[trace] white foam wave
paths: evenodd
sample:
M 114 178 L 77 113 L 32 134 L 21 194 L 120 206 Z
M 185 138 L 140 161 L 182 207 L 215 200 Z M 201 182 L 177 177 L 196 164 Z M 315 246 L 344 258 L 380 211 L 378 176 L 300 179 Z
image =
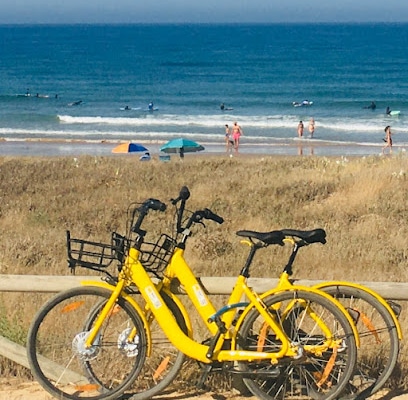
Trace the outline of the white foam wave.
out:
M 220 130 L 226 123 L 231 124 L 236 120 L 242 126 L 243 130 L 258 129 L 295 129 L 299 121 L 297 116 L 290 115 L 254 116 L 199 115 L 185 115 L 159 114 L 140 117 L 115 117 L 58 115 L 59 121 L 64 124 L 79 124 L 107 126 L 138 127 L 182 127 L 185 131 L 189 128 L 194 129 L 200 128 Z M 355 133 L 356 132 L 379 132 L 388 124 L 392 124 L 393 128 L 408 133 L 408 128 L 403 119 L 390 119 L 384 116 L 380 115 L 374 118 L 365 118 L 359 119 L 353 118 L 315 117 L 316 129 L 329 129 L 334 131 Z M 307 127 L 308 121 L 304 120 L 305 127 Z

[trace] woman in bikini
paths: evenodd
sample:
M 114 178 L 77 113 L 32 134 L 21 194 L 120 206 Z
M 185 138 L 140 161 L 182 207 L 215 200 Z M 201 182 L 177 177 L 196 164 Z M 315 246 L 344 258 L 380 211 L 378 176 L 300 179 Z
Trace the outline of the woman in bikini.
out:
M 232 149 L 234 145 L 234 142 L 232 138 L 231 131 L 227 123 L 225 126 L 225 133 L 226 151 L 228 153 L 232 153 Z
M 236 152 L 238 152 L 239 144 L 240 137 L 243 135 L 242 128 L 236 123 L 238 122 L 234 122 L 234 124 L 232 128 L 232 138 L 234 142 L 234 147 Z
M 392 136 L 391 128 L 390 126 L 386 126 L 386 128 L 384 129 L 386 136 L 384 140 L 386 143 L 382 150 L 382 153 L 385 154 L 385 149 L 388 148 L 389 148 L 389 152 L 391 155 L 392 151 L 392 139 L 391 134 Z

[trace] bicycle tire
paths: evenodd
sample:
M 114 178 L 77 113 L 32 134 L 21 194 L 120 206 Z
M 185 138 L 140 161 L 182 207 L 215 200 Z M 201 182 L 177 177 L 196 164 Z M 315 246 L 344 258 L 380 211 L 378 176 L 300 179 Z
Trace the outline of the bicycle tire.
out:
M 149 399 L 156 395 L 165 393 L 165 389 L 173 383 L 182 368 L 186 358 L 185 354 L 174 347 L 162 330 L 156 320 L 152 317 L 149 322 L 149 326 L 152 338 L 152 352 L 151 356 L 146 358 L 145 366 L 142 369 L 135 382 L 127 391 L 133 394 L 129 400 L 142 400 Z M 188 330 L 183 314 L 177 305 L 171 297 L 162 290 L 160 294 L 176 320 L 178 325 L 187 336 Z M 162 368 L 165 363 L 166 369 Z
M 307 399 L 313 400 L 320 399 L 331 400 L 337 398 L 341 394 L 351 378 L 357 358 L 356 340 L 349 322 L 343 312 L 333 303 L 328 299 L 316 293 L 302 290 L 291 290 L 267 296 L 263 301 L 292 342 L 297 343 L 299 347 L 304 347 L 298 358 L 286 357 L 273 364 L 269 361 L 243 362 L 238 362 L 238 368 L 243 377 L 243 382 L 251 393 L 262 400 Z M 260 349 L 271 352 L 278 351 L 281 347 L 281 343 L 273 332 L 267 331 L 268 326 L 255 307 L 245 318 L 239 330 L 239 347 L 248 350 Z M 331 337 L 340 344 L 340 348 L 327 349 L 320 354 L 306 351 L 304 346 L 309 345 L 313 346 L 322 344 L 327 338 L 318 327 L 315 321 L 304 312 L 305 308 L 300 302 L 304 302 L 316 312 L 318 317 L 331 331 Z M 280 310 L 290 310 L 283 315 Z
M 90 330 L 84 332 L 84 324 L 96 307 L 110 298 L 112 291 L 97 287 L 85 286 L 75 288 L 59 293 L 44 304 L 35 317 L 29 329 L 27 349 L 28 360 L 33 375 L 45 390 L 59 399 L 75 399 L 86 398 L 96 400 L 116 400 L 132 383 L 145 362 L 147 345 L 147 336 L 142 320 L 134 308 L 120 296 L 105 320 L 95 340 L 94 345 L 88 348 L 83 345 Z M 138 334 L 129 341 L 129 333 L 132 329 Z
M 341 302 L 346 309 L 357 311 L 359 315 L 356 325 L 360 338 L 360 345 L 358 352 L 356 370 L 352 380 L 346 388 L 346 394 L 348 398 L 365 398 L 370 396 L 377 392 L 384 386 L 391 375 L 396 365 L 398 358 L 400 346 L 400 342 L 395 322 L 386 307 L 379 302 L 377 298 L 363 289 L 356 288 L 345 284 L 340 284 L 324 287 L 320 287 L 320 289 L 331 295 Z
M 151 315 L 147 315 L 151 337 L 151 345 L 152 347 L 150 356 L 147 356 L 144 364 L 141 370 L 133 377 L 134 381 L 126 390 L 126 397 L 132 400 L 141 400 L 148 399 L 164 391 L 175 379 L 182 367 L 185 360 L 185 355 L 174 347 L 165 335 L 155 319 Z M 182 313 L 172 298 L 162 290 L 160 293 L 164 301 L 171 311 L 181 329 L 187 334 L 187 327 Z M 101 304 L 97 305 L 94 310 L 90 313 L 89 318 L 84 326 L 84 330 L 88 330 L 93 323 L 101 308 L 107 300 L 103 300 Z M 140 306 L 144 302 L 141 296 L 131 295 Z M 89 371 L 91 375 L 93 371 Z

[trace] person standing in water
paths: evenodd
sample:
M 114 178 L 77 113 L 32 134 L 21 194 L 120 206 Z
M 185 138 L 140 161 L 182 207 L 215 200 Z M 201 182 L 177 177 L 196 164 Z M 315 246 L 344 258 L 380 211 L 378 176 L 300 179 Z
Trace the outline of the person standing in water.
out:
M 390 126 L 386 126 L 384 130 L 386 135 L 384 139 L 383 139 L 385 142 L 386 143 L 382 150 L 382 154 L 385 154 L 385 151 L 388 147 L 390 155 L 392 152 L 392 135 L 391 128 Z
M 303 137 L 304 126 L 303 121 L 299 121 L 299 123 L 297 129 L 298 137 L 301 138 Z
M 309 122 L 308 128 L 310 136 L 310 138 L 313 138 L 314 133 L 315 129 L 315 122 L 313 117 L 312 117 Z
M 234 142 L 232 138 L 231 131 L 228 124 L 225 124 L 225 135 L 226 151 L 228 155 L 228 152 L 231 156 L 232 154 L 232 150 L 234 146 Z
M 234 124 L 232 128 L 232 137 L 234 144 L 235 152 L 238 153 L 239 144 L 240 138 L 243 134 L 242 128 L 239 126 L 237 122 L 234 122 Z

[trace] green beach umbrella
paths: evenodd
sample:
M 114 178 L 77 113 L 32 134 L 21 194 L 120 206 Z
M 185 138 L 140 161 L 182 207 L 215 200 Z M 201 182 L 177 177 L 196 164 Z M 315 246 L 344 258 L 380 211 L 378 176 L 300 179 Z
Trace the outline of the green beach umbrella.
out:
M 160 151 L 167 153 L 179 153 L 182 158 L 184 153 L 201 151 L 205 149 L 203 146 L 196 142 L 188 139 L 182 138 L 178 138 L 172 140 L 168 142 L 160 148 Z

